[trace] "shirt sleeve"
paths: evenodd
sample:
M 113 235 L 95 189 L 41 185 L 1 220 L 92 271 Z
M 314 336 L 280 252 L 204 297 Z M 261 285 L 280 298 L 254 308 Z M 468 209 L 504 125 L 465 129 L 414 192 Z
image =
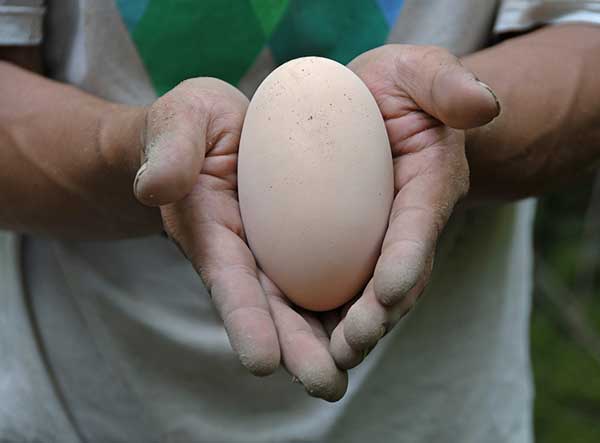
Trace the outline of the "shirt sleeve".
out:
M 499 33 L 520 31 L 540 25 L 566 23 L 583 23 L 600 24 L 600 0 L 502 0 L 495 25 L 494 32 Z
M 44 0 L 0 0 L 0 45 L 36 45 L 42 42 L 43 31 Z

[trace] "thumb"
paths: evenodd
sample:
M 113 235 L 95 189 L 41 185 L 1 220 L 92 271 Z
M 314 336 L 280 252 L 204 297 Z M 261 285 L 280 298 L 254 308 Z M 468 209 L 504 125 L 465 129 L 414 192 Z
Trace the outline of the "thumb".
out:
M 398 69 L 404 69 L 404 80 L 400 80 L 406 87 L 407 91 L 419 107 L 448 126 L 457 129 L 469 129 L 484 125 L 500 114 L 500 104 L 495 94 L 490 87 L 477 80 L 474 74 L 467 69 L 460 63 L 459 59 L 444 49 L 435 47 L 420 48 L 420 54 L 413 52 L 412 57 L 407 57 L 405 66 Z
M 456 56 L 439 47 L 408 45 L 387 45 L 361 55 L 350 64 L 351 68 L 368 83 L 380 81 L 382 72 L 388 81 L 382 83 L 391 85 L 393 91 L 403 97 L 408 96 L 421 109 L 450 127 L 457 129 L 468 129 L 484 125 L 494 119 L 500 112 L 500 103 L 490 87 L 477 80 L 474 74 L 464 67 Z M 370 64 L 375 64 L 374 68 L 368 68 Z
M 457 129 L 468 129 L 485 125 L 500 114 L 500 103 L 497 97 L 490 87 L 476 78 L 473 74 L 460 64 L 459 60 L 448 53 L 448 58 L 437 69 L 431 65 L 423 68 L 430 72 L 423 77 L 424 87 L 429 83 L 430 94 L 415 91 L 416 101 L 420 107 L 448 126 Z
M 142 164 L 136 175 L 134 183 L 134 192 L 137 199 L 148 206 L 160 206 L 180 200 L 192 190 L 202 169 L 207 148 L 217 140 L 211 140 L 211 122 L 219 117 L 219 114 L 228 115 L 228 124 L 241 127 L 248 100 L 234 87 L 222 81 L 211 78 L 196 78 L 185 81 L 160 98 L 147 110 L 145 129 L 142 136 Z

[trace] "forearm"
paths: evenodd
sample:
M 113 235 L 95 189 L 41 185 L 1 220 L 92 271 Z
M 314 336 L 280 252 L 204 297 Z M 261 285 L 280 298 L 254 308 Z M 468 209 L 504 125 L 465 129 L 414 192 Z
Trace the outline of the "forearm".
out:
M 114 104 L 92 96 L 72 87 L 49 80 L 8 63 L 0 62 L 0 205 L 0 228 L 13 230 L 83 238 L 115 238 L 154 232 L 160 230 L 160 217 L 157 209 L 148 208 L 138 203 L 133 194 L 133 179 L 140 162 L 140 137 L 145 113 L 141 109 Z
M 471 196 L 478 199 L 510 199 L 536 195 L 572 179 L 592 169 L 600 158 L 600 28 L 589 25 L 550 26 L 465 57 L 462 62 L 494 90 L 502 105 L 502 114 L 487 126 L 467 132 L 467 152 L 471 173 Z

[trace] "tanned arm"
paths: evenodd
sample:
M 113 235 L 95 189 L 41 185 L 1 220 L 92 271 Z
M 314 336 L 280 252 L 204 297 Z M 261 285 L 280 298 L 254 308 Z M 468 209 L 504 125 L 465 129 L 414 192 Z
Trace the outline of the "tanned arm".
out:
M 494 90 L 502 106 L 502 113 L 490 125 L 468 131 L 466 145 L 471 174 L 471 194 L 477 199 L 514 199 L 540 194 L 547 190 L 556 188 L 595 168 L 600 158 L 600 26 L 573 24 L 546 27 L 522 36 L 510 39 L 496 46 L 478 52 L 463 59 L 463 63 Z
M 0 110 L 0 228 L 73 237 L 114 238 L 160 231 L 160 218 L 157 209 L 145 207 L 134 198 L 132 183 L 139 164 L 140 139 L 144 116 L 144 109 L 114 104 L 90 95 L 73 87 L 47 79 L 33 72 L 43 72 L 39 47 L 1 47 L 0 55 Z

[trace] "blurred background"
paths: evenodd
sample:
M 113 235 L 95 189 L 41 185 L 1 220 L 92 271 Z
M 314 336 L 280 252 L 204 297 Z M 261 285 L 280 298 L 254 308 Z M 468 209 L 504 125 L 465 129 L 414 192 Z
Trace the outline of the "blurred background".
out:
M 579 183 L 539 199 L 535 231 L 536 266 L 534 298 L 531 328 L 531 349 L 536 388 L 535 419 L 536 443 L 600 443 L 600 178 L 600 174 L 596 177 L 582 179 Z

